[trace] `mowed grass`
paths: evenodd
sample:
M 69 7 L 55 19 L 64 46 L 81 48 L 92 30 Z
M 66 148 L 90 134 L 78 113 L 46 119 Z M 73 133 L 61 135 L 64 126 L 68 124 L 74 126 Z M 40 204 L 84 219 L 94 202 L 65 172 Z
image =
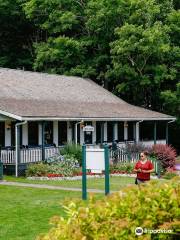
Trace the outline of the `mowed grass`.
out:
M 56 186 L 66 187 L 75 188 L 82 188 L 82 181 L 80 180 L 29 180 L 23 177 L 17 178 L 9 176 L 7 176 L 3 178 L 7 181 L 13 181 L 27 183 L 42 184 L 46 184 Z M 131 185 L 129 184 L 134 184 L 135 181 L 133 177 L 123 176 L 111 176 L 110 179 L 110 190 L 114 191 L 118 191 L 119 190 L 126 186 Z M 87 188 L 89 189 L 93 189 L 104 190 L 105 180 L 104 178 L 89 178 L 91 179 L 87 179 Z
M 50 227 L 49 220 L 52 216 L 57 215 L 65 216 L 65 213 L 61 204 L 66 199 L 70 200 L 71 199 L 77 198 L 81 199 L 81 192 L 64 191 L 56 190 L 41 189 L 21 187 L 10 186 L 6 186 L 0 185 L 0 207 L 1 205 L 0 214 L 0 240 L 31 240 L 35 239 L 38 234 L 47 232 Z

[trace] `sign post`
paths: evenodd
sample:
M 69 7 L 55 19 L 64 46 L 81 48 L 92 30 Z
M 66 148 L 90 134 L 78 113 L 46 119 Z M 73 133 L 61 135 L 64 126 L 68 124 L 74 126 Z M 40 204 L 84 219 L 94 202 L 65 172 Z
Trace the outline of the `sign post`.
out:
M 109 182 L 109 156 L 108 145 L 105 145 L 104 147 L 104 151 L 105 165 L 105 195 L 108 195 L 110 191 Z
M 87 188 L 86 173 L 86 146 L 87 145 L 83 144 L 82 149 L 82 199 L 85 200 L 87 199 Z
M 103 149 L 99 149 L 95 148 L 94 149 L 90 148 L 87 149 L 85 143 L 82 147 L 82 199 L 85 200 L 87 199 L 87 180 L 86 171 L 87 169 L 91 170 L 92 173 L 102 173 L 103 170 L 105 173 L 105 195 L 108 195 L 110 192 L 109 173 L 109 152 L 108 145 L 104 145 L 104 147 Z

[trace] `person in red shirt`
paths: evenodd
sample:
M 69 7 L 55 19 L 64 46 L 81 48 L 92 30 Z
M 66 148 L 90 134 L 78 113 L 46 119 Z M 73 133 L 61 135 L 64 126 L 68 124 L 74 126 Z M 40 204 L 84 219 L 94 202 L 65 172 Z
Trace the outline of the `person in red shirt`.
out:
M 148 160 L 148 152 L 146 151 L 142 152 L 141 152 L 140 156 L 140 160 L 135 164 L 134 171 L 135 172 L 137 173 L 136 184 L 144 183 L 145 182 L 150 180 L 150 173 L 154 172 L 154 167 L 150 160 Z

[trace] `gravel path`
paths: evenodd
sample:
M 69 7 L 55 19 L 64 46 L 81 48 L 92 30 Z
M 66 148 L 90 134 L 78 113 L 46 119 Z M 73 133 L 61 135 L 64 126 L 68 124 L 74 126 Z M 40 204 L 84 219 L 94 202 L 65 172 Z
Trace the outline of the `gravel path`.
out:
M 35 188 L 48 189 L 56 190 L 73 191 L 80 191 L 81 193 L 82 189 L 80 188 L 70 188 L 57 186 L 53 186 L 42 184 L 32 184 L 26 183 L 14 182 L 4 181 L 0 181 L 0 185 L 14 186 L 27 187 Z M 92 189 L 87 189 L 87 192 L 98 193 L 104 193 L 104 190 Z

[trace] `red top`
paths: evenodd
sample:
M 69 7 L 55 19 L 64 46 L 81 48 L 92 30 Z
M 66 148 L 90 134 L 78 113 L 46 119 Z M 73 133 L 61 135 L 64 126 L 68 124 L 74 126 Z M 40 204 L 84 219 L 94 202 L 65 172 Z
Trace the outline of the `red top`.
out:
M 142 164 L 143 163 L 139 160 L 136 164 L 135 167 L 136 171 L 137 169 L 148 170 L 152 170 L 154 167 L 152 163 L 150 162 L 152 161 L 147 160 L 146 163 Z M 137 179 L 142 180 L 150 180 L 150 173 L 137 172 Z

